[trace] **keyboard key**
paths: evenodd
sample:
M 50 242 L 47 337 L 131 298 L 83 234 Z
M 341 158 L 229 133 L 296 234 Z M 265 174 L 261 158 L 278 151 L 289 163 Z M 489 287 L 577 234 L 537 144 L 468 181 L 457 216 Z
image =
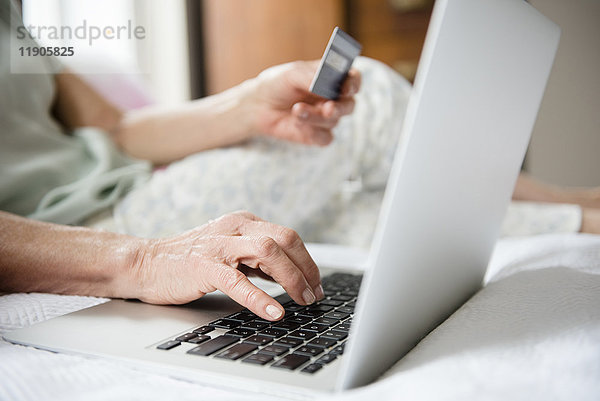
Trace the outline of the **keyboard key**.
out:
M 235 328 L 226 332 L 226 335 L 231 335 L 241 337 L 247 337 L 256 334 L 256 331 L 251 329 L 243 328 Z
M 249 312 L 241 311 L 243 312 L 238 312 L 228 316 L 226 316 L 227 319 L 236 320 L 241 322 L 245 322 L 250 321 L 258 317 L 253 313 Z
M 331 326 L 336 324 L 340 321 L 338 319 L 334 319 L 326 317 L 322 317 L 313 321 L 313 323 L 323 324 L 329 326 Z
M 306 309 L 308 310 L 313 311 L 324 312 L 322 313 L 330 312 L 334 308 L 333 306 L 325 305 L 317 304 L 319 305 L 313 305 L 308 308 Z
M 339 294 L 341 295 L 336 295 L 331 297 L 331 299 L 340 301 L 344 301 L 345 302 L 353 300 L 354 296 L 344 295 Z
M 301 371 L 301 372 L 313 374 L 314 373 L 321 369 L 324 366 L 322 365 L 317 363 L 313 363 L 313 364 L 308 365 L 304 368 Z
M 208 326 L 203 326 L 194 330 L 193 331 L 193 332 L 199 335 L 207 334 L 208 333 L 214 330 L 214 327 Z
M 265 347 L 261 350 L 262 353 L 273 354 L 271 355 L 279 356 L 285 353 L 289 350 L 289 347 L 287 346 L 275 344 L 272 344 Z
M 217 337 L 210 340 L 188 351 L 191 354 L 203 356 L 207 356 L 228 346 L 237 342 L 240 338 L 232 336 L 223 335 L 218 337 Z
M 256 315 L 251 311 L 248 309 L 246 308 L 241 311 L 241 313 L 253 314 L 254 318 L 252 321 L 268 323 L 272 323 L 271 322 L 265 319 L 261 318 L 257 315 Z
M 298 314 L 300 316 L 304 316 L 312 318 L 317 318 L 324 314 L 324 312 L 318 310 L 314 310 L 306 309 L 307 310 L 299 311 Z M 335 312 L 330 312 L 333 313 Z
M 176 338 L 175 341 L 186 342 L 191 339 L 194 338 L 195 338 L 199 336 L 195 333 L 187 333 Z
M 332 350 L 331 350 L 329 354 L 334 355 L 342 355 L 344 352 L 345 347 L 345 343 L 336 347 Z
M 301 339 L 306 340 L 310 339 L 316 336 L 317 334 L 316 332 L 305 330 L 300 329 L 293 332 L 288 335 L 288 337 L 292 337 Z
M 330 326 L 312 322 L 314 323 L 310 323 L 302 327 L 302 329 L 307 330 L 314 331 L 319 333 L 324 331 L 330 328 Z
M 337 358 L 337 355 L 327 354 L 318 359 L 315 363 L 324 365 L 329 363 L 333 361 Z
M 260 365 L 264 365 L 268 363 L 273 360 L 274 356 L 269 354 L 261 353 L 263 352 L 259 352 L 251 355 L 242 360 L 242 362 L 256 364 Z
M 284 322 L 280 322 L 273 326 L 274 328 L 278 328 L 283 329 L 287 331 L 291 331 L 296 329 L 300 327 L 300 324 L 288 321 L 282 321 Z
M 164 350 L 169 350 L 180 345 L 181 343 L 180 341 L 176 341 L 172 340 L 173 341 L 168 341 L 164 343 L 157 346 L 157 349 Z
M 333 338 L 339 341 L 345 339 L 348 335 L 348 333 L 344 331 L 341 331 L 333 329 L 323 334 L 322 337 Z
M 309 341 L 308 345 L 320 347 L 324 348 L 328 348 L 336 344 L 338 340 L 331 338 L 317 337 L 319 338 L 313 339 L 310 343 Z
M 278 338 L 287 334 L 287 330 L 279 329 L 271 327 L 272 328 L 268 328 L 261 331 L 260 334 L 266 336 Z
M 285 322 L 296 323 L 302 325 L 308 323 L 312 320 L 310 317 L 300 316 L 294 316 L 287 318 L 284 320 Z
M 354 313 L 354 309 L 355 308 L 351 307 L 343 306 L 345 307 L 340 307 L 336 309 L 336 312 L 338 312 L 352 314 Z
M 343 320 L 349 317 L 350 315 L 350 314 L 333 311 L 325 315 L 325 317 L 339 320 Z
M 287 337 L 283 337 L 278 340 L 275 344 L 276 345 L 281 345 L 291 347 L 295 347 L 303 343 L 304 341 L 303 339 Z
M 242 323 L 239 321 L 223 318 L 210 323 L 208 324 L 211 326 L 219 328 L 230 329 L 237 327 Z
M 239 343 L 224 351 L 216 355 L 215 357 L 220 358 L 232 360 L 236 360 L 240 358 L 257 349 L 259 347 L 255 344 L 243 343 Z
M 335 325 L 335 330 L 338 330 L 347 332 L 350 330 L 351 324 L 346 321 L 342 323 L 336 326 Z
M 258 331 L 263 329 L 269 327 L 269 323 L 266 323 L 254 321 L 252 321 L 248 322 L 242 323 L 241 327 L 243 328 L 247 328 Z
M 194 344 L 199 344 L 208 340 L 210 340 L 211 337 L 207 335 L 201 335 L 194 338 L 189 339 L 187 342 Z
M 283 306 L 286 312 L 287 313 L 292 313 L 297 312 L 306 308 L 306 306 L 297 304 L 295 302 L 291 302 Z
M 271 367 L 292 370 L 294 370 L 305 363 L 310 360 L 310 357 L 303 355 L 295 354 L 291 354 L 285 356 L 273 364 Z
M 320 305 L 326 305 L 335 307 L 340 306 L 345 303 L 342 301 L 335 300 L 329 299 L 325 299 L 319 302 Z
M 249 343 L 251 343 L 259 345 L 264 345 L 269 343 L 273 341 L 273 338 L 271 337 L 260 335 L 253 335 L 253 336 L 246 338 L 244 342 Z
M 314 356 L 321 354 L 323 352 L 323 348 L 307 345 L 303 346 L 302 346 L 295 350 L 295 353 L 303 355 Z

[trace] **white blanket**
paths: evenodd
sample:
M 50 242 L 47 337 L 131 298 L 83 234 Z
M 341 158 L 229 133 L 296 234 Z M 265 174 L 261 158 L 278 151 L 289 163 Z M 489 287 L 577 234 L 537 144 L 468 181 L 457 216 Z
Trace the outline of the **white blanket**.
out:
M 379 381 L 369 386 L 327 398 L 339 400 L 387 399 L 426 400 L 554 400 L 596 400 L 600 398 L 600 236 L 575 235 L 571 234 L 507 239 L 500 241 L 488 270 L 487 285 L 444 323 L 431 333 Z M 113 361 L 52 353 L 0 342 L 0 400 L 7 400 L 171 400 L 224 400 L 269 399 L 263 396 L 212 388 L 130 368 Z M 12 294 L 0 297 L 0 330 L 4 332 L 105 301 L 99 298 L 64 296 L 41 294 Z

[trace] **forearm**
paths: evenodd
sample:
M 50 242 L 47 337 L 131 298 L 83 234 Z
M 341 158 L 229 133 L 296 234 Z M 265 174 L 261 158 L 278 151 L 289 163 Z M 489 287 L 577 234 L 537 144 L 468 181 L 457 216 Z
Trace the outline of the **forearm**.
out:
M 531 177 L 525 174 L 521 174 L 518 179 L 513 195 L 513 199 L 517 200 L 539 202 L 561 203 L 579 205 L 582 210 L 582 218 L 580 231 L 586 233 L 592 233 L 596 234 L 600 233 L 600 188 L 563 188 L 542 183 Z
M 217 95 L 197 100 L 173 109 L 148 108 L 127 113 L 123 118 L 115 134 L 115 140 L 126 152 L 135 157 L 150 160 L 158 164 L 168 163 L 203 150 L 236 144 L 244 141 L 252 136 L 255 115 L 251 98 L 255 83 L 251 80 Z
M 600 188 L 564 188 L 543 183 L 526 174 L 521 174 L 517 181 L 513 195 L 513 199 L 518 200 L 540 202 L 575 204 L 589 208 L 600 208 Z
M 67 69 L 55 75 L 56 91 L 56 95 L 53 106 L 53 114 L 62 125 L 68 130 L 72 130 L 79 127 L 86 127 L 91 126 L 100 128 L 108 132 L 114 132 L 119 123 L 122 120 L 124 112 L 116 106 L 105 99 L 93 88 L 87 82 L 77 75 Z
M 152 107 L 134 111 L 124 112 L 104 99 L 85 82 L 74 74 L 58 74 L 57 79 L 57 95 L 54 107 L 55 116 L 69 129 L 87 126 L 99 127 L 110 133 L 114 141 L 127 153 L 137 158 L 149 160 L 157 164 L 165 164 L 204 150 L 236 144 L 260 134 L 307 145 L 325 146 L 333 140 L 333 129 L 341 117 L 352 112 L 354 105 L 353 97 L 360 87 L 360 72 L 351 70 L 342 88 L 340 98 L 336 101 L 321 98 L 307 91 L 318 65 L 318 61 L 288 63 L 267 69 L 258 76 L 224 92 L 171 109 Z
M 113 233 L 96 231 L 86 228 L 65 226 L 40 222 L 0 212 L 0 291 L 9 292 L 43 292 L 114 297 L 136 297 L 135 286 L 132 282 L 133 270 L 138 264 L 140 246 L 144 240 Z

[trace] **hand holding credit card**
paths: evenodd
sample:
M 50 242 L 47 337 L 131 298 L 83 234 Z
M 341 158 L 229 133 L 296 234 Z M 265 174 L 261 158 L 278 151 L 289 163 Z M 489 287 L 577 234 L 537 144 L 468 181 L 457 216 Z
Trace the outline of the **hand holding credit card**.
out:
M 353 60 L 360 54 L 362 47 L 357 41 L 338 27 L 336 27 L 333 32 L 323 55 L 318 69 L 314 77 L 310 87 L 311 92 L 328 99 L 335 100 L 339 98 L 341 87 L 351 67 Z

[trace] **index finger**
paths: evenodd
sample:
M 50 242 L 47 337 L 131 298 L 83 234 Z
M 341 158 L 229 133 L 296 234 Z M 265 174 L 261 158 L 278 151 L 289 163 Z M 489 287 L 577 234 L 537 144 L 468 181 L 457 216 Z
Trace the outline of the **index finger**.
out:
M 230 297 L 239 304 L 244 306 L 257 315 L 268 320 L 277 320 L 284 316 L 285 311 L 282 306 L 265 292 L 254 285 L 248 279 L 242 272 L 225 264 L 217 264 L 211 272 L 214 273 L 214 278 L 213 285 L 218 289 Z

